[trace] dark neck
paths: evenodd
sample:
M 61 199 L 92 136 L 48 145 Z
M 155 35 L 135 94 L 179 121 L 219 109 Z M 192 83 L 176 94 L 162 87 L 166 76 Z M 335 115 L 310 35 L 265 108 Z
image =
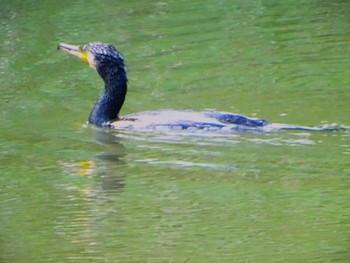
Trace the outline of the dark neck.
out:
M 100 126 L 102 126 L 107 122 L 118 119 L 118 115 L 121 108 L 124 102 L 127 90 L 127 79 L 125 70 L 123 65 L 122 67 L 118 67 L 113 70 L 105 71 L 100 68 L 96 68 L 98 72 L 104 81 L 105 83 L 105 88 L 104 92 L 100 98 L 99 98 L 91 112 L 89 118 L 89 123 Z

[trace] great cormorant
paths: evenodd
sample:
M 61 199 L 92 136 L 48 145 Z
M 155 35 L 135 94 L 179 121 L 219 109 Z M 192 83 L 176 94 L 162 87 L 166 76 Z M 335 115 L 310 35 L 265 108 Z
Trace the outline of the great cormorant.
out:
M 119 117 L 119 112 L 124 102 L 127 91 L 127 72 L 123 57 L 117 49 L 113 45 L 97 42 L 92 42 L 81 46 L 62 43 L 58 45 L 58 49 L 69 53 L 80 58 L 97 71 L 105 83 L 104 92 L 98 100 L 92 110 L 88 119 L 89 123 L 99 126 L 105 126 L 117 129 L 156 129 L 160 128 L 185 129 L 220 130 L 234 130 L 239 129 L 268 130 L 284 129 L 303 130 L 325 130 L 334 129 L 334 127 L 326 127 L 316 128 L 288 125 L 277 125 L 268 124 L 265 120 L 247 117 L 242 115 L 215 111 L 199 111 L 199 112 L 183 110 L 165 110 L 142 112 Z

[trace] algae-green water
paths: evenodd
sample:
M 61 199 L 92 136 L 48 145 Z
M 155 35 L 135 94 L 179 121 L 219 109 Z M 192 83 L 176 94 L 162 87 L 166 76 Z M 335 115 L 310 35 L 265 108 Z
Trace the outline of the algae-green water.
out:
M 290 132 L 218 134 L 176 132 L 166 133 L 118 133 L 85 125 L 88 115 L 104 86 L 98 74 L 78 59 L 56 50 L 57 43 L 83 44 L 92 41 L 113 43 L 124 56 L 128 67 L 129 82 L 127 99 L 121 113 L 126 114 L 147 110 L 169 109 L 212 109 L 237 113 L 265 119 L 270 122 L 312 126 L 327 124 L 350 125 L 350 99 L 350 3 L 346 1 L 316 1 L 230 0 L 210 1 L 14 1 L 2 0 L 0 12 L 0 94 L 1 98 L 0 111 L 0 263 L 77 262 L 350 262 L 350 135 L 348 130 L 333 132 Z

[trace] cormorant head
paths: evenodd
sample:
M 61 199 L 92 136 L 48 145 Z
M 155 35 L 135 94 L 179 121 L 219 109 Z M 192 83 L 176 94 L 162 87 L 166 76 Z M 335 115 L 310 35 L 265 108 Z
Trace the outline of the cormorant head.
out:
M 101 76 L 104 79 L 108 76 L 121 70 L 122 70 L 125 75 L 126 71 L 123 57 L 113 45 L 97 42 L 93 42 L 83 45 L 72 45 L 64 43 L 59 44 L 57 48 L 58 50 L 62 50 L 67 52 L 82 59 L 83 61 L 88 63 L 92 68 L 96 69 Z

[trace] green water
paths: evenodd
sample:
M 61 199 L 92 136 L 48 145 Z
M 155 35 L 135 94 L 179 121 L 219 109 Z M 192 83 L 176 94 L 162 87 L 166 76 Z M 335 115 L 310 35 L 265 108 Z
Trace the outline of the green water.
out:
M 313 126 L 336 123 L 345 126 L 349 125 L 350 77 L 350 3 L 346 1 L 299 0 L 277 1 L 269 0 L 173 1 L 12 1 L 2 0 L 0 12 L 0 52 L 0 117 L 0 263 L 62 262 L 350 262 L 350 135 L 348 131 L 311 133 L 299 132 L 256 133 L 226 135 L 173 133 L 151 134 L 114 133 L 87 127 L 85 121 L 103 85 L 97 74 L 81 61 L 56 50 L 57 43 L 81 44 L 94 40 L 115 44 L 126 59 L 129 70 L 129 91 L 122 114 L 155 109 L 215 109 L 264 118 L 272 122 Z

